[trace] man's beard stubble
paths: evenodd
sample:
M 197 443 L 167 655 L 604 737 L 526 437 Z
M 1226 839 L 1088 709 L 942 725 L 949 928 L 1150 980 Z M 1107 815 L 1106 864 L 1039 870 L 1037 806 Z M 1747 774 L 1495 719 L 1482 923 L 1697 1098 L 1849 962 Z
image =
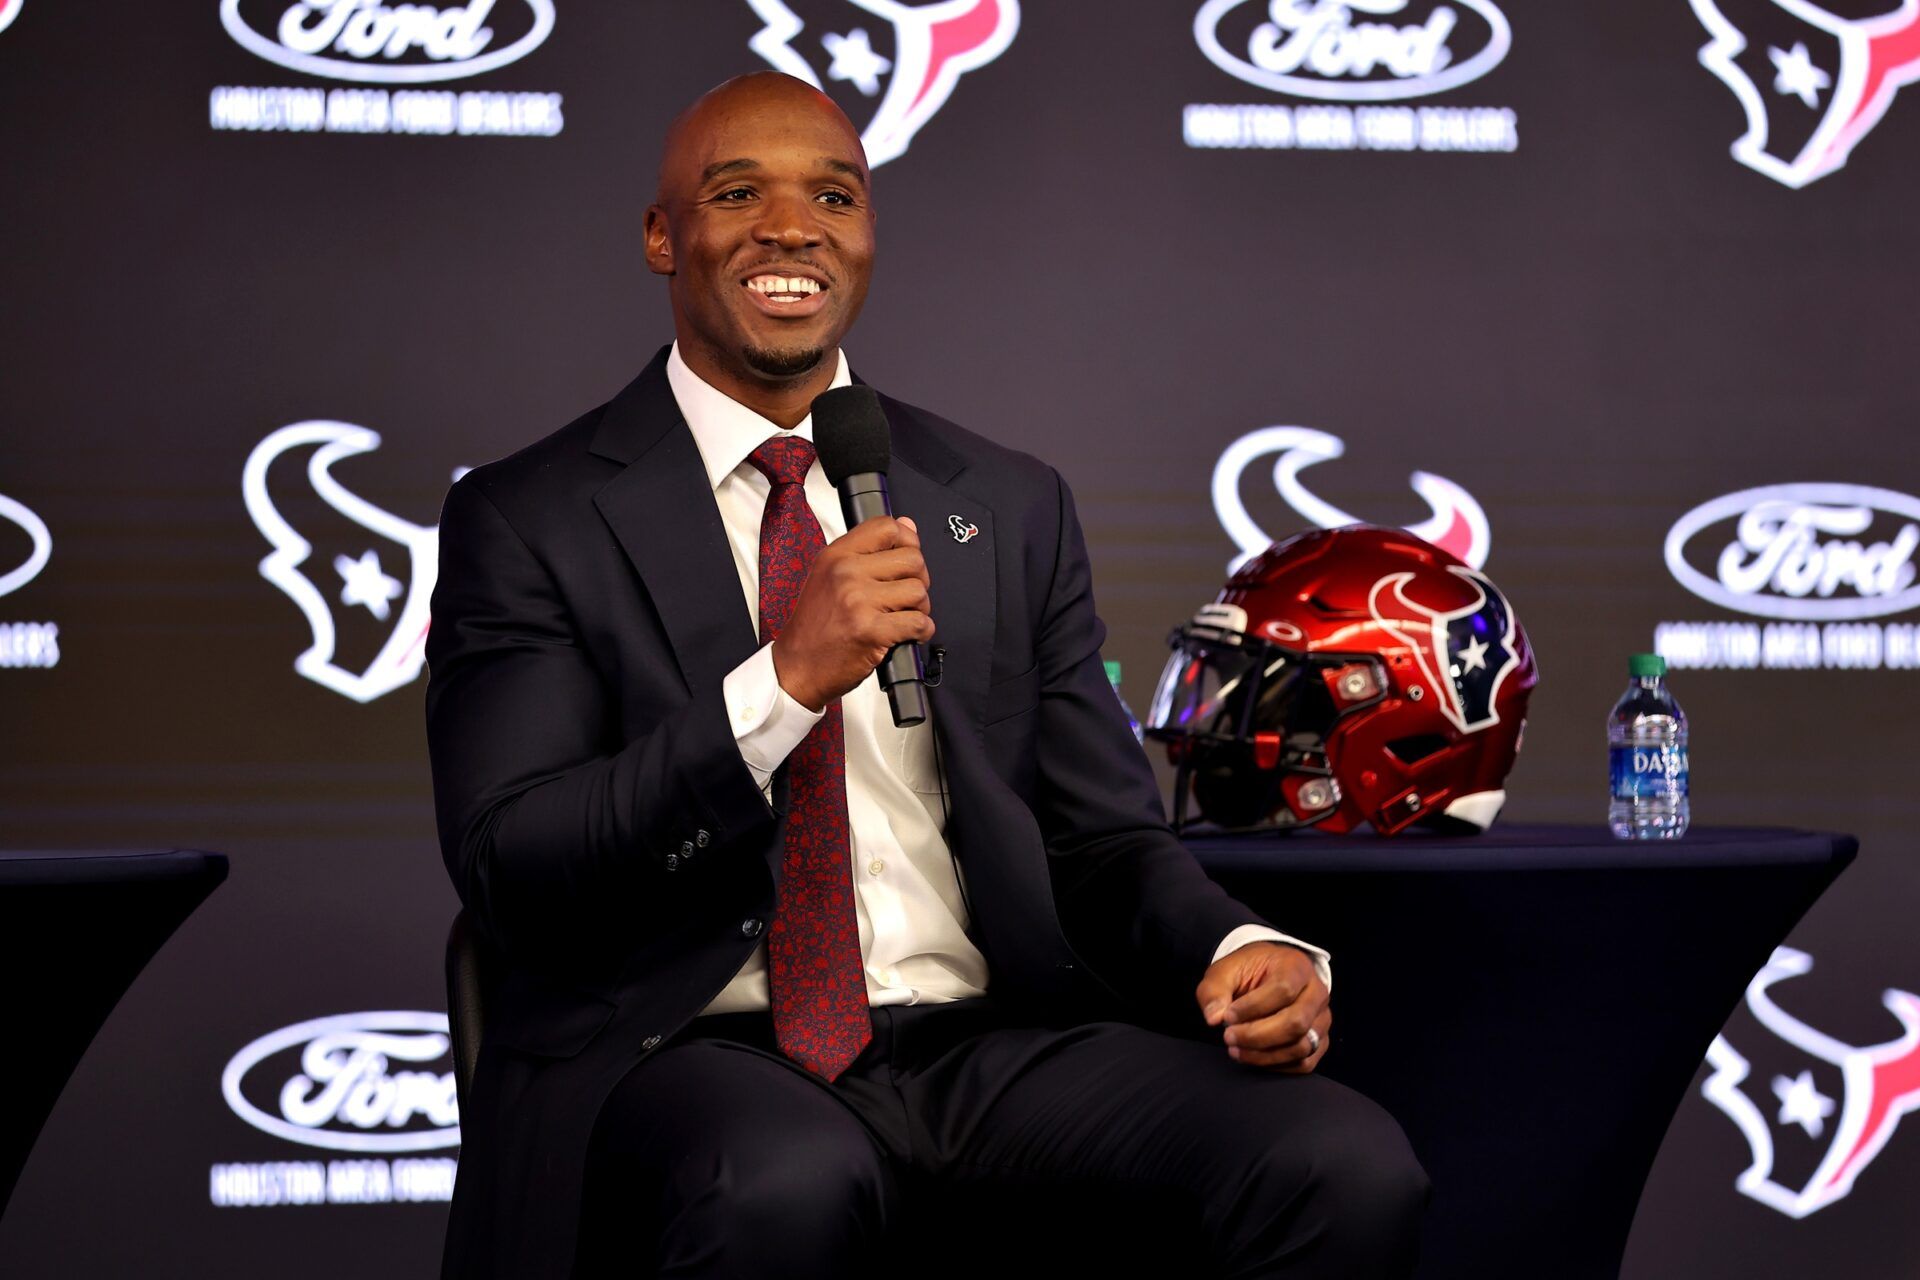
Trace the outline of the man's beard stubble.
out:
M 791 378 L 807 372 L 817 366 L 826 353 L 821 347 L 784 349 L 760 348 L 748 346 L 742 349 L 743 356 L 749 366 L 762 375 L 773 378 Z

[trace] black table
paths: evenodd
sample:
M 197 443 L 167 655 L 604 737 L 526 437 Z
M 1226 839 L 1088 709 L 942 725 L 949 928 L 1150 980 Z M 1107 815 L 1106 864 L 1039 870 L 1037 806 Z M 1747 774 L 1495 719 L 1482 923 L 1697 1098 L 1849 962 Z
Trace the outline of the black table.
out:
M 31 1028 L 32 1052 L 8 1052 L 0 1088 L 0 1214 L 4 1210 L 34 1142 L 75 1066 L 121 997 L 158 949 L 227 875 L 228 860 L 221 854 L 190 851 L 84 852 L 0 852 L 0 975 L 0 1024 L 13 1029 Z
M 1251 909 L 1333 953 L 1335 1023 L 1322 1071 L 1379 1101 L 1400 1120 L 1436 1186 L 1423 1232 L 1421 1277 L 1616 1277 L 1638 1198 L 1665 1131 L 1713 1037 L 1736 1007 L 1750 978 L 1858 850 L 1852 837 L 1781 830 L 1709 829 L 1675 842 L 1615 842 L 1600 827 L 1504 826 L 1478 837 L 1201 836 L 1187 841 L 1206 871 Z

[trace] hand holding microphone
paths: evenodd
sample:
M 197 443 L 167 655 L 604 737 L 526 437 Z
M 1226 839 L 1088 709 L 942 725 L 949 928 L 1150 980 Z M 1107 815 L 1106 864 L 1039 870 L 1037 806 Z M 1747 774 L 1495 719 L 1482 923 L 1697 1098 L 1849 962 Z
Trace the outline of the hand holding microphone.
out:
M 926 719 L 917 644 L 933 637 L 935 627 L 929 615 L 929 576 L 912 521 L 892 516 L 885 478 L 890 465 L 890 434 L 876 394 L 868 387 L 852 386 L 824 392 L 813 404 L 814 443 L 824 471 L 840 492 L 849 533 L 823 547 L 814 560 L 791 617 L 773 649 L 774 668 L 784 691 L 815 712 L 851 690 L 878 667 L 897 725 L 912 726 Z

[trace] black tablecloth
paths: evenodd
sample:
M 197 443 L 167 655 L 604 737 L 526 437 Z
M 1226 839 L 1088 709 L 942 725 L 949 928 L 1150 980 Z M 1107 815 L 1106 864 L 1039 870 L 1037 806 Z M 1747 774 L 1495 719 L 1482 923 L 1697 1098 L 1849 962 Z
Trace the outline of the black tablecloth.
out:
M 0 1025 L 17 1030 L 31 1028 L 32 1052 L 7 1052 L 0 1090 L 0 1213 L 4 1210 L 29 1152 L 71 1072 L 115 1005 L 158 949 L 228 874 L 224 855 L 193 851 L 40 852 L 0 850 L 0 997 Z
M 1588 1277 L 1616 1275 L 1640 1191 L 1668 1124 L 1712 1038 L 1736 1006 L 1752 974 L 1856 853 L 1857 841 L 1842 835 L 1759 829 L 1701 830 L 1673 842 L 1616 842 L 1601 828 L 1505 825 L 1479 837 L 1196 836 L 1187 842 L 1211 875 L 1255 912 L 1333 953 L 1335 1023 L 1322 1071 L 1376 1098 L 1402 1122 L 1436 1186 L 1423 1237 L 1422 1277 Z

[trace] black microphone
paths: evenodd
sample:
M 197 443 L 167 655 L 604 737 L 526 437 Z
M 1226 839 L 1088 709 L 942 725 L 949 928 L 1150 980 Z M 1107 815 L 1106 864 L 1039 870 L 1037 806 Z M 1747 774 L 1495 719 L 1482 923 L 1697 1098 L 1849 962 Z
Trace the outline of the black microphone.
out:
M 827 479 L 839 490 L 843 514 L 849 530 L 874 516 L 893 515 L 886 476 L 891 462 L 890 430 L 876 392 L 864 385 L 851 385 L 826 391 L 813 400 L 811 408 L 815 449 Z M 919 646 L 908 641 L 892 647 L 877 668 L 880 685 L 886 690 L 895 726 L 912 727 L 927 720 Z

